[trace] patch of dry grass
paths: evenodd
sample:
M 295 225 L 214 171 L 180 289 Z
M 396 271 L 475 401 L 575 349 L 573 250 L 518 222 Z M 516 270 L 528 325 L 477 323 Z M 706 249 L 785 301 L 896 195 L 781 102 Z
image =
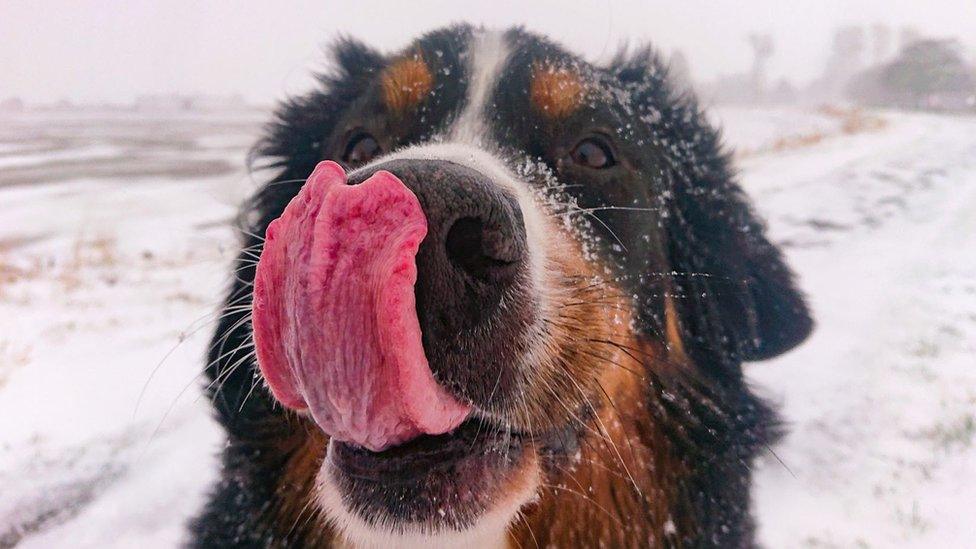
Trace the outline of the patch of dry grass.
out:
M 21 257 L 15 262 L 17 255 L 14 250 L 44 237 L 8 237 L 0 240 L 0 299 L 4 298 L 5 287 L 13 284 L 21 280 L 37 278 L 44 269 L 44 263 L 40 258 L 34 257 L 29 258 Z
M 841 129 L 844 135 L 852 135 L 872 131 L 877 131 L 886 127 L 888 123 L 886 119 L 878 115 L 869 113 L 859 108 L 844 108 L 831 105 L 823 105 L 818 110 L 819 113 L 825 116 L 841 120 Z
M 89 239 L 79 236 L 73 244 L 70 256 L 61 269 L 59 279 L 67 291 L 72 291 L 81 286 L 83 272 L 87 269 L 110 269 L 116 267 L 119 263 L 116 238 L 109 236 L 98 236 Z
M 0 340 L 0 389 L 4 386 L 8 380 L 10 375 L 15 369 L 27 365 L 30 361 L 32 348 L 30 346 L 24 345 L 19 345 L 7 340 Z
M 878 131 L 886 127 L 888 123 L 886 119 L 878 115 L 868 113 L 858 108 L 847 108 L 830 105 L 823 105 L 817 109 L 818 114 L 840 121 L 840 135 L 853 135 L 868 132 Z M 838 135 L 837 133 L 821 130 L 816 130 L 800 134 L 781 136 L 770 144 L 754 149 L 739 150 L 738 156 L 745 157 L 766 153 L 790 151 L 813 146 Z

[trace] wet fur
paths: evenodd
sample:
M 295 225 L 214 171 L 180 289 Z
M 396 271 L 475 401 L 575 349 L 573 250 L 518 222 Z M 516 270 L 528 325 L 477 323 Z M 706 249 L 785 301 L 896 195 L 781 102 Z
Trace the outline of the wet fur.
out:
M 522 509 L 509 534 L 513 545 L 523 547 L 752 546 L 754 526 L 749 503 L 750 469 L 754 457 L 775 441 L 778 431 L 774 413 L 748 389 L 742 377 L 742 361 L 772 357 L 803 341 L 813 326 L 779 251 L 765 239 L 763 227 L 738 186 L 718 134 L 706 124 L 692 97 L 675 95 L 668 84 L 666 70 L 650 51 L 639 51 L 616 59 L 606 70 L 630 96 L 635 118 L 647 119 L 665 169 L 656 184 L 669 188 L 660 226 L 648 227 L 664 256 L 662 268 L 647 272 L 626 264 L 619 275 L 593 285 L 594 266 L 583 259 L 577 235 L 566 235 L 569 243 L 556 259 L 562 288 L 560 316 L 553 321 L 549 384 L 526 385 L 524 420 L 537 428 L 557 409 L 573 416 L 572 429 L 554 429 L 532 442 L 539 453 L 543 482 L 536 500 Z M 234 281 L 208 360 L 209 391 L 217 417 L 228 433 L 221 475 L 203 512 L 190 524 L 192 546 L 282 547 L 332 545 L 337 535 L 316 504 L 316 478 L 325 454 L 325 437 L 310 421 L 281 409 L 260 384 L 252 358 L 247 309 L 261 234 L 297 191 L 321 157 L 322 139 L 391 61 L 367 47 L 347 39 L 335 45 L 335 71 L 319 77 L 320 89 L 282 104 L 256 153 L 277 175 L 245 208 L 244 250 L 236 263 Z M 472 29 L 459 27 L 425 36 L 424 50 L 460 50 Z M 538 49 L 556 48 L 542 39 L 522 32 L 516 39 L 538 42 Z

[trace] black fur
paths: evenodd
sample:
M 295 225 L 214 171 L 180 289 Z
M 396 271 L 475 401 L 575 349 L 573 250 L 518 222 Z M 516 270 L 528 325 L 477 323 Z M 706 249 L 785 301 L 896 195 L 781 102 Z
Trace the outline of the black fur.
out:
M 667 67 L 648 49 L 629 56 L 621 55 L 609 67 L 629 93 L 636 116 L 650 121 L 651 139 L 663 154 L 669 193 L 662 193 L 659 204 L 668 211 L 662 222 L 671 274 L 669 285 L 680 320 L 684 347 L 703 377 L 688 384 L 657 380 L 650 388 L 656 396 L 666 391 L 673 399 L 657 399 L 656 418 L 672 432 L 670 440 L 686 463 L 692 464 L 693 476 L 682 489 L 687 512 L 698 525 L 697 535 L 681 540 L 689 546 L 744 547 L 753 545 L 754 522 L 750 512 L 751 465 L 755 457 L 776 442 L 782 432 L 773 410 L 746 387 L 741 370 L 742 361 L 767 359 L 781 354 L 806 339 L 813 327 L 812 319 L 779 250 L 765 238 L 765 229 L 738 185 L 718 131 L 711 127 L 691 94 L 677 94 L 669 84 Z M 660 284 L 645 284 L 637 290 L 644 295 L 643 324 L 650 337 L 661 333 Z
M 645 215 L 615 211 L 598 212 L 594 231 L 602 234 L 602 258 L 615 269 L 623 286 L 637 296 L 639 327 L 649 339 L 663 340 L 665 297 L 674 297 L 684 348 L 698 372 L 684 381 L 652 377 L 648 385 L 655 406 L 651 413 L 669 434 L 670 451 L 691 467 L 692 477 L 682 488 L 682 508 L 674 511 L 697 525 L 682 541 L 687 546 L 743 547 L 752 545 L 753 523 L 749 511 L 750 466 L 757 453 L 774 441 L 778 431 L 774 414 L 744 385 L 741 362 L 774 357 L 806 339 L 813 323 L 779 251 L 764 237 L 765 230 L 740 189 L 718 133 L 707 124 L 692 97 L 675 93 L 668 83 L 666 69 L 648 49 L 620 56 L 608 67 L 586 69 L 607 88 L 619 91 L 612 100 L 590 106 L 566 127 L 554 128 L 528 114 L 524 94 L 528 66 L 542 58 L 583 66 L 557 46 L 517 28 L 506 35 L 514 46 L 506 86 L 496 91 L 496 142 L 509 144 L 502 154 L 537 157 L 559 174 L 559 158 L 549 144 L 562 142 L 563 134 L 599 123 L 618 127 L 622 151 L 633 158 L 633 170 L 600 175 L 572 197 L 583 207 L 635 205 L 650 212 Z M 193 546 L 295 546 L 303 544 L 301 529 L 284 533 L 267 520 L 276 495 L 276 476 L 301 435 L 257 380 L 257 369 L 249 353 L 250 333 L 245 307 L 232 309 L 221 319 L 209 356 L 209 390 L 218 418 L 228 433 L 221 477 L 204 512 L 191 525 Z M 248 305 L 255 261 L 265 227 L 283 211 L 318 161 L 334 156 L 349 109 L 365 109 L 363 98 L 375 93 L 375 78 L 388 61 L 382 54 L 346 38 L 334 46 L 334 70 L 319 77 L 320 89 L 284 102 L 255 153 L 277 175 L 245 208 L 244 252 L 239 256 L 227 306 Z M 440 131 L 456 114 L 468 80 L 460 53 L 473 30 L 463 25 L 429 34 L 416 43 L 416 51 L 457 76 L 437 84 L 437 94 L 421 108 L 424 122 L 401 128 L 399 145 L 421 142 Z M 618 240 L 623 251 L 609 244 Z

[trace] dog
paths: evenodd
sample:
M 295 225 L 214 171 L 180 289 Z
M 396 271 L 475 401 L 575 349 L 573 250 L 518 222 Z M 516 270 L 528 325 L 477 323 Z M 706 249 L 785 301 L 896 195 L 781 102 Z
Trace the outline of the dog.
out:
M 318 89 L 282 103 L 255 152 L 256 163 L 274 175 L 243 208 L 242 252 L 210 352 L 208 394 L 228 437 L 220 476 L 205 507 L 189 526 L 192 547 L 454 547 L 746 547 L 754 545 L 754 519 L 750 513 L 750 466 L 781 432 L 774 412 L 744 383 L 742 363 L 776 357 L 804 341 L 814 324 L 792 274 L 736 180 L 730 156 L 689 92 L 673 88 L 665 64 L 649 49 L 621 53 L 605 66 L 588 63 L 543 37 L 519 28 L 497 32 L 461 24 L 429 33 L 391 56 L 346 37 L 334 44 L 332 71 L 318 76 Z

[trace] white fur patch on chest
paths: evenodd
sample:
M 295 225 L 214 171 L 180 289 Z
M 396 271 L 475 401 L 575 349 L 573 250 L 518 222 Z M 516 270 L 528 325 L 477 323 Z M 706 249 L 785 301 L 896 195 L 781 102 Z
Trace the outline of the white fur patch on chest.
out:
M 324 465 L 318 474 L 318 504 L 338 532 L 338 537 L 333 541 L 335 546 L 350 549 L 389 549 L 396 548 L 439 549 L 470 548 L 501 549 L 510 547 L 508 529 L 517 516 L 522 506 L 538 497 L 536 489 L 539 484 L 541 474 L 537 462 L 533 461 L 521 478 L 513 482 L 502 498 L 469 529 L 460 531 L 450 529 L 434 531 L 420 525 L 387 523 L 379 524 L 370 524 L 347 506 L 340 495 L 328 464 Z

